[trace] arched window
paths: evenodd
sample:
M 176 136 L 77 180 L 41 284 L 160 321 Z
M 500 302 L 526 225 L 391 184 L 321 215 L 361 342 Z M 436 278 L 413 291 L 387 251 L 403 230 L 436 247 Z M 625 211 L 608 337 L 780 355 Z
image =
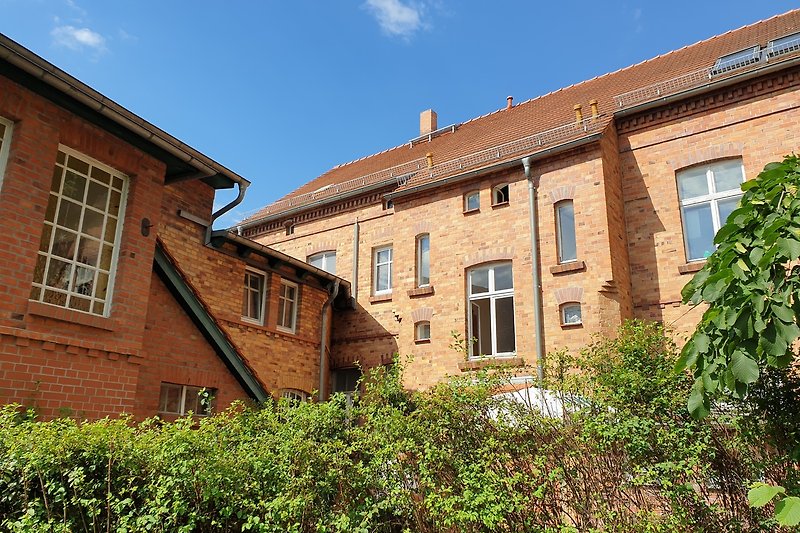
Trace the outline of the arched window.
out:
M 332 274 L 336 275 L 336 251 L 325 251 L 309 256 L 306 261 L 313 266 Z
M 514 288 L 511 263 L 496 263 L 474 268 L 468 271 L 468 301 L 469 323 L 468 334 L 471 357 L 488 356 L 512 356 L 515 352 Z
M 283 389 L 280 394 L 281 398 L 286 399 L 293 404 L 298 404 L 305 401 L 309 400 L 309 395 L 305 392 L 301 390 L 297 389 Z
M 574 208 L 572 200 L 564 200 L 557 203 L 555 207 L 557 242 L 558 260 L 559 264 L 577 261 L 576 236 L 575 227 Z
M 509 183 L 496 185 L 492 190 L 492 205 L 500 205 L 505 204 L 509 202 Z

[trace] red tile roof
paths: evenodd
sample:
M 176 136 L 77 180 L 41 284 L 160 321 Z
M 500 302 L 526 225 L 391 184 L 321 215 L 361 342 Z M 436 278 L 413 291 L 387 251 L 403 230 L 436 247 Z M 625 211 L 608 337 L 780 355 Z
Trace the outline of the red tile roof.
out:
M 411 176 L 410 181 L 398 182 L 402 189 L 458 174 L 469 168 L 478 168 L 561 144 L 601 130 L 612 119 L 615 112 L 665 95 L 701 85 L 709 81 L 712 67 L 718 58 L 757 45 L 764 47 L 771 41 L 800 31 L 800 10 L 792 11 L 740 28 L 616 71 L 522 102 L 509 109 L 504 108 L 460 124 L 456 128 L 420 142 L 409 143 L 335 167 L 272 204 L 263 208 L 242 223 L 248 225 L 293 208 L 402 176 Z M 713 81 L 765 66 L 762 61 L 744 68 L 713 76 Z M 583 105 L 584 124 L 576 125 L 573 107 L 576 103 Z M 590 100 L 597 100 L 600 117 L 591 119 Z M 432 153 L 434 167 L 429 170 L 426 164 L 427 153 Z

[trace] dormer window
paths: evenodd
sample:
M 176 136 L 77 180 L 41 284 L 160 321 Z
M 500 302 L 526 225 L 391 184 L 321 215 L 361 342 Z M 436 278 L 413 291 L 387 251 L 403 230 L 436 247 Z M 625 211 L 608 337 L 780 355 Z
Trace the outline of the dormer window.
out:
M 800 33 L 795 33 L 769 42 L 766 49 L 766 54 L 767 58 L 771 58 L 776 57 L 800 50 Z
M 715 63 L 711 70 L 710 74 L 713 76 L 736 70 L 759 61 L 760 57 L 760 46 L 758 45 L 753 47 L 720 57 Z

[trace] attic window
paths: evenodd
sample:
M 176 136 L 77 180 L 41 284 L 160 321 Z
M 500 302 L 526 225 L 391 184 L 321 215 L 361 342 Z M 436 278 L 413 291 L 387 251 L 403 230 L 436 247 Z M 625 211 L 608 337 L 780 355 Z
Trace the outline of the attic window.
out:
M 766 49 L 766 54 L 768 58 L 772 58 L 800 50 L 800 33 L 795 33 L 769 42 Z
M 720 57 L 715 63 L 710 72 L 712 76 L 721 74 L 741 68 L 759 61 L 760 57 L 760 45 L 756 46 Z

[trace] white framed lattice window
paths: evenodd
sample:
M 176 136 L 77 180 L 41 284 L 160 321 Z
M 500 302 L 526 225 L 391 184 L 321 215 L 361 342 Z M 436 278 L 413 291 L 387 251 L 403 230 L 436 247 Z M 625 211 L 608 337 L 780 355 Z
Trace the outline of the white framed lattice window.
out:
M 44 303 L 102 316 L 109 316 L 127 192 L 128 179 L 125 175 L 82 154 L 62 146 L 58 150 L 34 276 L 30 298 Z
M 373 256 L 373 292 L 375 295 L 388 294 L 392 292 L 392 264 L 393 250 L 391 246 L 385 246 L 374 249 Z
M 161 384 L 159 404 L 159 413 L 163 414 L 178 415 L 182 416 L 191 413 L 198 416 L 208 416 L 211 412 L 212 402 L 215 395 L 215 390 L 201 387 L 162 382 Z
M 307 258 L 307 262 L 312 265 L 331 274 L 336 275 L 336 251 L 325 251 L 310 256 Z
M 282 278 L 278 302 L 278 311 L 277 328 L 282 331 L 290 333 L 295 333 L 296 328 L 298 293 L 298 285 Z
M 515 354 L 514 291 L 512 267 L 511 263 L 497 263 L 470 269 L 468 273 L 468 305 L 469 311 L 468 332 L 470 357 L 493 356 L 511 356 Z
M 741 186 L 745 178 L 741 159 L 732 159 L 691 167 L 676 174 L 683 226 L 686 257 L 688 262 L 705 260 L 716 249 L 713 240 L 716 233 L 725 222 L 728 216 L 737 206 L 742 195 Z
M 263 326 L 264 318 L 266 277 L 266 273 L 250 268 L 246 268 L 244 277 L 242 311 L 242 318 L 246 321 L 253 322 Z
M 0 117 L 0 190 L 2 189 L 7 161 L 9 156 L 11 136 L 13 128 L 13 123 L 5 118 Z
M 309 400 L 309 394 L 304 391 L 297 389 L 282 389 L 280 395 L 280 397 L 287 400 L 292 404 L 295 405 Z

